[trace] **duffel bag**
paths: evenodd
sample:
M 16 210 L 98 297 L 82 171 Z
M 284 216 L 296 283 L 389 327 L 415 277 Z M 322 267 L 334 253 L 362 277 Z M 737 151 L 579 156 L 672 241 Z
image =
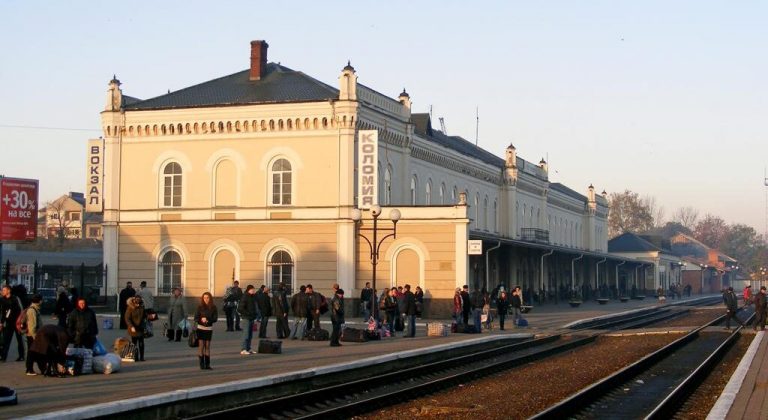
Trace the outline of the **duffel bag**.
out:
M 278 354 L 282 354 L 281 346 L 283 341 L 278 341 L 272 340 L 260 339 L 258 347 L 258 353 Z
M 368 341 L 366 330 L 358 329 L 349 327 L 345 327 L 342 332 L 341 341 L 348 342 L 364 342 Z
M 330 336 L 329 331 L 319 328 L 314 328 L 306 331 L 306 339 L 310 341 L 324 341 L 329 340 Z

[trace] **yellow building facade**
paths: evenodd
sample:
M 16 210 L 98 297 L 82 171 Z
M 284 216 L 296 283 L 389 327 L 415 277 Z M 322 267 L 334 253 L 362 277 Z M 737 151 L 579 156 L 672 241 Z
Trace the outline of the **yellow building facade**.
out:
M 336 88 L 279 64 L 267 62 L 267 43 L 252 41 L 250 69 L 143 101 L 123 94 L 119 80 L 111 80 L 102 117 L 103 165 L 104 262 L 108 267 L 107 293 L 114 296 L 127 282 L 145 280 L 158 296 L 168 295 L 172 287 L 182 287 L 187 297 L 198 297 L 207 290 L 219 298 L 234 278 L 244 285 L 287 283 L 293 292 L 306 283 L 327 295 L 336 282 L 354 299 L 373 276 L 370 209 L 364 207 L 360 223 L 353 217 L 358 206 L 358 144 L 362 129 L 377 132 L 376 200 L 381 207 L 379 240 L 391 232 L 390 210 L 400 210 L 396 236 L 380 242 L 376 289 L 407 284 L 425 289 L 427 316 L 448 316 L 455 288 L 467 284 L 491 289 L 511 267 L 504 268 L 506 256 L 498 251 L 491 261 L 497 268 L 482 281 L 467 256 L 467 240 L 476 237 L 487 241 L 499 238 L 522 239 L 541 229 L 552 232 L 552 241 L 559 246 L 598 252 L 605 249 L 607 201 L 590 187 L 587 197 L 547 180 L 546 161 L 536 166 L 519 158 L 513 145 L 506 149 L 503 160 L 458 137 L 451 137 L 432 129 L 428 115 L 411 113 L 411 99 L 404 90 L 395 100 L 357 82 L 356 70 L 349 64 L 341 70 Z

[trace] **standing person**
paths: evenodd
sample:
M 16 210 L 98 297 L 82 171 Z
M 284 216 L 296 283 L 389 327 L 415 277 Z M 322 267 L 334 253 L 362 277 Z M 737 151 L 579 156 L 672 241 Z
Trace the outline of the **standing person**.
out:
M 308 283 L 305 290 L 307 304 L 308 322 L 310 329 L 320 329 L 320 307 L 321 303 L 319 294 L 314 292 L 312 285 Z M 311 324 L 309 319 L 311 316 Z
M 298 293 L 294 294 L 291 299 L 291 307 L 294 317 L 294 326 L 291 335 L 291 339 L 295 339 L 299 338 L 304 339 L 307 319 L 307 303 L 306 286 L 301 285 Z
M 256 319 L 259 318 L 259 310 L 257 306 L 255 294 L 256 294 L 256 288 L 252 285 L 248 285 L 238 304 L 238 311 L 242 316 L 245 321 L 245 327 L 243 330 L 243 337 L 240 355 L 247 355 L 255 353 L 251 348 L 253 333 L 253 326 Z
M 144 305 L 145 314 L 148 316 L 155 313 L 154 306 L 154 297 L 153 293 L 151 289 L 147 287 L 147 281 L 141 281 L 139 290 L 137 291 L 137 295 L 141 297 Z M 153 319 L 148 317 L 145 327 L 145 332 L 150 337 L 153 330 L 152 322 L 148 319 Z
M 238 310 L 238 305 L 243 296 L 243 292 L 239 285 L 239 281 L 235 280 L 232 285 L 227 287 L 223 298 L 224 304 L 224 308 L 226 319 L 226 331 L 228 332 L 241 330 L 240 325 L 240 315 Z
M 128 281 L 125 288 L 121 290 L 118 297 L 119 317 L 119 321 L 120 329 L 128 329 L 124 318 L 127 308 L 127 303 L 129 298 L 135 296 L 136 292 L 132 286 L 132 282 Z
M 723 300 L 726 307 L 726 325 L 725 329 L 730 330 L 730 320 L 733 319 L 740 325 L 744 328 L 744 325 L 739 319 L 736 314 L 738 309 L 737 304 L 737 298 L 733 290 L 733 287 L 729 286 L 723 294 Z
M 139 295 L 128 299 L 127 305 L 127 309 L 124 317 L 127 325 L 129 334 L 134 345 L 134 350 L 133 357 L 134 361 L 144 361 L 144 353 L 145 347 L 144 340 L 146 321 L 146 316 L 143 301 Z
M 497 306 L 497 314 L 499 318 L 500 329 L 504 331 L 504 325 L 506 316 L 510 305 L 506 292 L 502 290 L 499 294 L 496 302 Z
M 397 290 L 394 286 L 389 290 L 389 294 L 385 298 L 381 309 L 383 309 L 386 315 L 386 322 L 392 337 L 394 337 L 396 332 L 395 329 L 395 322 L 398 317 L 398 313 Z
M 331 312 L 332 332 L 330 336 L 330 347 L 337 347 L 342 345 L 339 342 L 341 326 L 345 322 L 344 315 L 344 304 L 343 299 L 344 293 L 343 289 L 337 288 L 331 302 Z
M 194 319 L 197 327 L 196 332 L 199 342 L 199 348 L 198 353 L 200 369 L 210 370 L 210 349 L 213 329 L 213 325 L 218 319 L 218 312 L 210 292 L 206 292 L 201 296 L 201 300 L 196 310 Z
M 473 289 L 470 295 L 470 303 L 472 312 L 473 324 L 474 329 L 476 333 L 482 333 L 481 319 L 481 315 L 484 302 L 482 293 L 476 288 Z
M 465 326 L 469 326 L 469 317 L 471 310 L 471 303 L 470 299 L 468 286 L 464 285 L 461 292 L 462 304 L 462 319 Z
M 0 361 L 5 361 L 8 355 L 13 337 L 16 336 L 18 355 L 16 361 L 23 361 L 25 352 L 24 345 L 24 339 L 21 333 L 16 330 L 16 321 L 18 317 L 24 309 L 20 299 L 12 294 L 10 286 L 6 284 L 2 288 L 1 294 L 4 303 L 2 307 L 2 312 L 0 315 L 0 323 L 2 331 L 2 347 L 0 350 Z
M 76 303 L 75 309 L 69 314 L 67 322 L 68 332 L 70 337 L 73 341 L 75 347 L 83 347 L 88 349 L 92 349 L 98 334 L 98 328 L 95 314 L 91 309 L 87 307 L 86 301 L 84 297 L 79 297 Z
M 272 314 L 271 297 L 270 299 L 269 293 L 270 289 L 265 286 L 261 286 L 260 290 L 256 294 L 256 301 L 260 316 L 259 338 L 267 338 L 267 327 L 269 318 Z
M 520 286 L 515 286 L 512 292 L 511 302 L 511 306 L 513 310 L 513 320 L 515 325 L 517 325 L 519 319 L 523 317 L 521 316 L 522 300 L 522 294 Z
M 370 285 L 370 282 L 366 282 L 365 287 L 361 290 L 360 297 L 361 304 L 360 302 L 361 315 L 363 320 L 367 322 L 372 314 L 372 306 L 371 306 L 374 296 L 373 290 Z
M 54 310 L 54 313 L 57 319 L 57 323 L 61 328 L 66 328 L 67 324 L 67 317 L 73 309 L 73 307 L 66 293 L 67 292 L 60 292 L 58 296 Z M 124 320 L 120 320 L 121 325 L 124 325 Z M 123 315 L 125 311 L 121 311 L 121 318 Z
M 273 292 L 272 303 L 272 308 L 276 321 L 276 333 L 278 339 L 288 338 L 291 333 L 288 320 L 289 310 L 289 304 L 286 295 L 286 286 L 281 282 L 278 286 L 277 291 Z
M 422 315 L 424 306 L 424 293 L 420 286 L 416 286 L 414 294 L 416 303 L 416 316 L 421 319 Z
M 751 287 L 752 286 L 748 284 L 743 290 L 743 294 L 744 306 L 745 307 L 749 306 L 752 302 Z
M 407 327 L 404 334 L 404 337 L 415 337 L 416 307 L 416 299 L 414 293 L 410 291 L 411 287 L 408 283 L 404 287 L 404 315 L 406 319 L 407 323 Z
M 458 325 L 462 324 L 462 304 L 461 289 L 457 287 L 453 298 L 453 303 L 452 316 L 456 324 Z
M 759 291 L 753 298 L 755 306 L 755 324 L 753 328 L 756 332 L 758 330 L 758 326 L 761 331 L 765 330 L 766 318 L 768 311 L 768 304 L 766 296 L 766 287 L 762 285 Z
M 23 331 L 26 337 L 27 348 L 26 361 L 26 376 L 35 376 L 33 365 L 35 358 L 31 355 L 30 350 L 34 342 L 34 338 L 42 324 L 40 315 L 40 311 L 42 299 L 42 295 L 36 294 L 32 297 L 31 305 L 26 310 L 25 315 L 26 331 Z
M 177 343 L 181 341 L 183 331 L 181 326 L 179 325 L 182 321 L 186 321 L 187 315 L 181 289 L 175 286 L 172 291 L 172 295 L 169 302 L 168 319 L 168 327 L 174 332 L 168 336 L 168 341 L 175 340 Z

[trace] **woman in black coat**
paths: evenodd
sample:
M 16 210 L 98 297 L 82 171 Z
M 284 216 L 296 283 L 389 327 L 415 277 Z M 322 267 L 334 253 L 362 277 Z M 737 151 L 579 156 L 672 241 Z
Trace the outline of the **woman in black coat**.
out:
M 198 356 L 201 369 L 210 370 L 210 345 L 212 339 L 213 325 L 218 320 L 218 314 L 216 306 L 214 305 L 212 296 L 210 292 L 206 292 L 201 296 L 201 301 L 196 310 L 194 319 L 196 323 L 196 332 L 199 343 L 199 347 Z
M 71 312 L 73 308 L 67 295 L 65 292 L 61 292 L 58 296 L 55 307 L 54 312 L 58 320 L 58 326 L 63 328 L 67 328 L 67 315 Z
M 66 361 L 66 350 L 69 340 L 69 336 L 66 329 L 55 325 L 49 324 L 38 328 L 31 346 L 28 352 L 28 357 L 34 362 L 36 362 L 42 374 L 49 376 L 62 376 L 62 372 L 57 369 L 57 365 L 61 365 L 62 371 Z M 30 362 L 29 366 L 33 365 Z
M 497 314 L 499 318 L 500 328 L 502 330 L 504 330 L 504 324 L 505 320 L 510 304 L 505 291 L 501 291 L 499 294 L 496 302 L 497 306 Z

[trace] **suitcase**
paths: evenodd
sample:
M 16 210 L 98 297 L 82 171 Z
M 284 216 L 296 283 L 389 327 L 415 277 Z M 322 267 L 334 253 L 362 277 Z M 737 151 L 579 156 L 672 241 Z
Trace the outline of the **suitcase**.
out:
M 364 342 L 368 341 L 367 335 L 367 331 L 365 330 L 347 327 L 342 330 L 341 341 L 346 342 Z
M 282 341 L 278 341 L 272 340 L 260 339 L 258 347 L 258 353 L 278 354 L 282 353 L 281 349 Z
M 372 331 L 368 330 L 365 333 L 367 340 L 381 340 L 381 335 L 379 330 Z
M 427 336 L 434 337 L 441 337 L 448 336 L 450 326 L 440 323 L 427 323 Z
M 477 332 L 474 325 L 462 324 L 459 328 L 459 332 L 462 333 L 469 334 L 473 334 L 477 333 Z
M 458 333 L 458 324 L 455 322 L 454 321 L 451 325 L 450 329 L 451 333 Z
M 0 386 L 0 405 L 15 405 L 18 403 L 16 391 L 14 389 L 2 386 Z
M 306 339 L 310 341 L 325 341 L 329 340 L 330 336 L 329 331 L 319 328 L 314 328 L 306 331 Z
M 528 322 L 527 320 L 523 318 L 519 318 L 517 321 L 516 325 L 519 327 L 526 327 L 528 326 Z

